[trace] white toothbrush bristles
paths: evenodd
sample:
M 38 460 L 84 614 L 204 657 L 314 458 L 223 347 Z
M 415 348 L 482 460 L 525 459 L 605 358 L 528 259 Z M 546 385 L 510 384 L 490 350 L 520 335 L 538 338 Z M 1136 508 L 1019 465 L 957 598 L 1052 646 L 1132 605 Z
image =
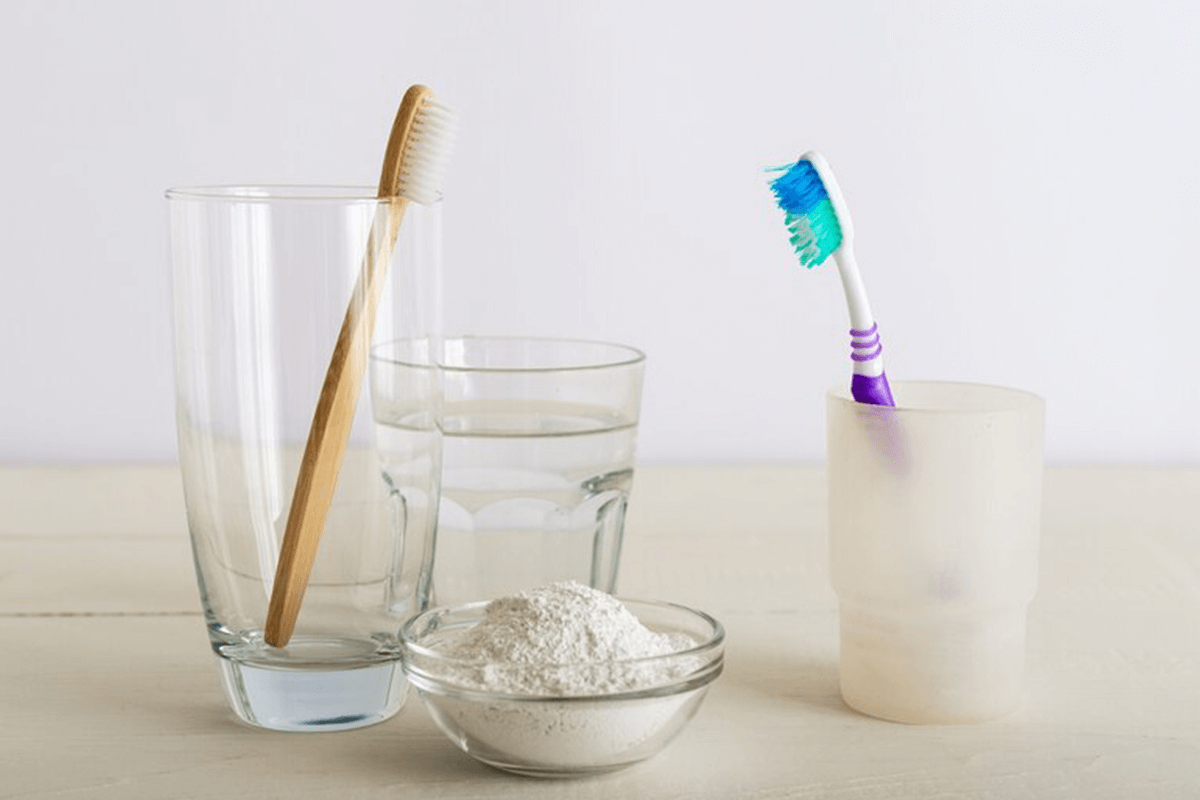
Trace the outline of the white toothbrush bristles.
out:
M 404 168 L 399 178 L 399 193 L 410 201 L 426 204 L 434 203 L 440 195 L 443 181 L 457 135 L 457 116 L 451 109 L 432 98 L 428 98 L 422 104 L 415 117 L 412 130 L 405 144 L 405 150 L 402 161 Z

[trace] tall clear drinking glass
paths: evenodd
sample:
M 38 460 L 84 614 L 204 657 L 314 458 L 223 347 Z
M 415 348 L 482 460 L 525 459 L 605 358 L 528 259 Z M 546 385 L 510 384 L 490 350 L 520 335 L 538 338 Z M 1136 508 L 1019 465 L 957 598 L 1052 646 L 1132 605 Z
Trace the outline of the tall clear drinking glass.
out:
M 292 640 L 282 649 L 265 644 L 263 632 L 279 552 L 301 458 L 334 345 L 374 228 L 386 226 L 388 207 L 370 189 L 312 186 L 183 188 L 168 190 L 173 268 L 177 428 L 189 526 L 202 605 L 223 688 L 237 717 L 253 725 L 284 730 L 332 730 L 358 727 L 386 719 L 401 708 L 407 689 L 398 661 L 397 635 L 401 622 L 427 605 L 440 464 L 440 440 L 434 419 L 437 385 L 430 370 L 414 370 L 404 389 L 417 410 L 410 422 L 420 435 L 399 441 L 377 437 L 371 398 L 364 381 L 337 486 Z M 440 298 L 440 205 L 408 204 L 376 317 L 375 340 L 436 341 Z
M 632 483 L 644 363 L 642 352 L 622 345 L 576 340 L 471 336 L 445 339 L 439 358 L 442 387 L 443 473 L 433 577 L 434 602 L 439 605 L 490 599 L 555 581 L 573 579 L 608 592 L 615 589 L 629 493 Z M 404 388 L 426 370 L 424 348 L 400 340 L 377 348 L 372 357 L 372 376 L 381 440 L 404 443 L 424 435 L 409 424 L 412 402 Z

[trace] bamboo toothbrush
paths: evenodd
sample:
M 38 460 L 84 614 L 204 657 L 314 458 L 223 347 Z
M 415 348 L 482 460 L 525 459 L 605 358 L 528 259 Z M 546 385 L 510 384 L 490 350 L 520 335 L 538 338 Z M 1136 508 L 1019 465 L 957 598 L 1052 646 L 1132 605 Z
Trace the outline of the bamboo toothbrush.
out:
M 832 255 L 837 265 L 849 311 L 853 370 L 850 393 L 857 402 L 878 405 L 895 406 L 884 368 L 878 326 L 871 313 L 865 288 L 857 268 L 852 249 L 853 232 L 850 217 L 840 190 L 826 161 L 818 152 L 810 151 L 793 164 L 782 168 L 783 174 L 771 181 L 770 187 L 778 205 L 786 214 L 785 223 L 791 235 L 790 240 L 802 264 L 809 268 L 820 264 Z
M 375 316 L 402 219 L 409 202 L 428 203 L 436 201 L 456 132 L 456 115 L 435 99 L 429 88 L 415 84 L 406 92 L 396 115 L 386 149 L 377 198 L 390 201 L 368 238 L 365 256 L 332 355 L 314 415 L 294 491 L 276 571 L 264 633 L 265 642 L 281 648 L 290 640 L 334 493 L 364 375 Z

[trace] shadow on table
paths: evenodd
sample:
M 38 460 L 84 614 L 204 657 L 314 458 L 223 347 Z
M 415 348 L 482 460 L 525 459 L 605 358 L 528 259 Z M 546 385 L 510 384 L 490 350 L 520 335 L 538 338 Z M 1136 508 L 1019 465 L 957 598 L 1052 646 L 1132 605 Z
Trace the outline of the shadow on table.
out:
M 403 731 L 396 735 L 389 728 L 389 723 L 384 723 L 371 729 L 364 729 L 356 734 L 354 746 L 346 749 L 345 755 L 347 766 L 359 774 L 393 775 L 407 783 L 431 785 L 456 780 L 494 780 L 508 777 L 516 781 L 521 779 L 492 769 L 468 756 L 441 735 L 416 735 Z
M 756 652 L 743 650 L 736 653 L 727 653 L 725 675 L 720 679 L 727 691 L 733 689 L 747 696 L 770 702 L 802 705 L 823 714 L 859 716 L 843 703 L 840 692 L 837 662 L 784 651 L 763 650 Z

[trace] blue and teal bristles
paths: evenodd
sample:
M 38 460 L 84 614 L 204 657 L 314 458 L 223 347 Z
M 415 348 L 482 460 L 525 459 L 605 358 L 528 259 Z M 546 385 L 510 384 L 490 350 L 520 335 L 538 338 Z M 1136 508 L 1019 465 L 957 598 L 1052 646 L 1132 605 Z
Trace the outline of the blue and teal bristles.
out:
M 822 156 L 811 150 L 791 165 L 777 169 L 783 173 L 769 183 L 779 208 L 785 212 L 785 222 L 793 248 L 804 266 L 810 268 L 821 264 L 832 256 L 837 265 L 846 298 L 851 323 L 852 395 L 859 402 L 881 405 L 895 405 L 883 368 L 882 346 L 852 251 L 853 229 L 845 203 L 832 172 Z
M 830 196 L 813 164 L 805 158 L 786 168 L 784 174 L 771 181 L 770 186 L 778 205 L 785 213 L 785 224 L 790 234 L 790 241 L 798 256 L 801 264 L 808 268 L 821 264 L 843 243 L 843 235 Z

